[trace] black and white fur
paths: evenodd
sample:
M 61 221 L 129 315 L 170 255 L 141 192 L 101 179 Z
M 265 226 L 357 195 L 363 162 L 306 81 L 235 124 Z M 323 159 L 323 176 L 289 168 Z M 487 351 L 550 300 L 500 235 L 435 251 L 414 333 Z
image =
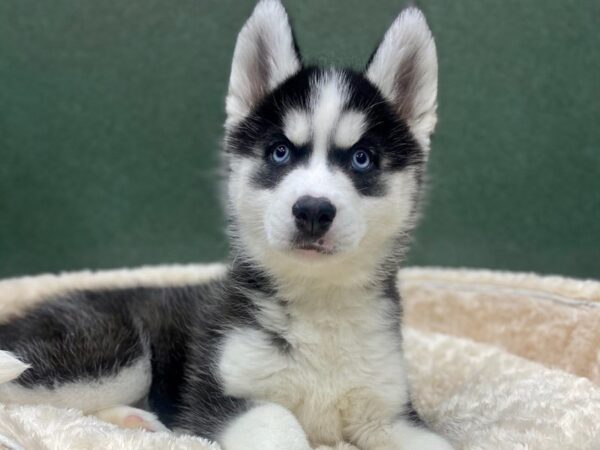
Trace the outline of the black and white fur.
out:
M 363 72 L 303 66 L 283 6 L 276 0 L 261 0 L 239 34 L 235 50 L 226 107 L 227 114 L 225 146 L 232 255 L 227 275 L 202 285 L 173 288 L 144 288 L 75 292 L 43 303 L 0 326 L 0 378 L 0 400 L 74 407 L 122 425 L 132 418 L 149 429 L 167 428 L 214 438 L 227 450 L 300 450 L 347 441 L 364 450 L 451 450 L 450 443 L 428 430 L 412 407 L 403 356 L 400 324 L 401 305 L 396 286 L 396 273 L 415 214 L 421 190 L 422 176 L 436 119 L 437 63 L 434 41 L 422 13 L 413 7 L 403 11 L 391 26 Z

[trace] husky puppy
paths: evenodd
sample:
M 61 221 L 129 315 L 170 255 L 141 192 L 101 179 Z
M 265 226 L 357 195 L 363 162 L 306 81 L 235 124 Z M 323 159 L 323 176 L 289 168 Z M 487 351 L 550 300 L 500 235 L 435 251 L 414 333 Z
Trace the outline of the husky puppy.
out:
M 412 407 L 403 355 L 400 322 L 402 310 L 396 284 L 397 269 L 416 214 L 430 142 L 436 121 L 437 63 L 434 41 L 422 13 L 413 7 L 403 11 L 391 26 L 363 72 L 332 68 L 304 67 L 298 52 L 285 10 L 278 0 L 261 0 L 239 34 L 235 49 L 226 104 L 225 158 L 228 171 L 228 207 L 232 250 L 227 274 L 206 284 L 171 288 L 140 288 L 74 292 L 45 302 L 0 324 L 0 376 L 0 402 L 41 403 L 78 408 L 117 424 L 160 430 L 167 428 L 215 439 L 225 450 L 301 450 L 346 441 L 364 450 L 451 450 L 447 441 L 429 430 Z

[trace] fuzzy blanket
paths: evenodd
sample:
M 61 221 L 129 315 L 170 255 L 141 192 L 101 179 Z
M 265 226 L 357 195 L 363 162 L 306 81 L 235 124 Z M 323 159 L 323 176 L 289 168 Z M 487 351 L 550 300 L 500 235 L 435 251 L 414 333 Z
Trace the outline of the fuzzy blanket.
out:
M 555 277 L 466 270 L 406 269 L 401 272 L 401 289 L 405 304 L 405 345 L 416 408 L 433 428 L 448 436 L 458 449 L 600 450 L 600 283 Z M 0 405 L 0 448 L 37 450 L 126 449 L 161 449 L 218 450 L 218 446 L 199 437 L 121 429 L 74 410 L 63 410 L 44 405 Z M 138 285 L 170 285 L 199 282 L 221 274 L 224 269 L 219 265 L 201 266 L 191 265 L 25 277 L 0 281 L 0 318 L 68 289 Z M 341 443 L 339 450 L 352 448 Z

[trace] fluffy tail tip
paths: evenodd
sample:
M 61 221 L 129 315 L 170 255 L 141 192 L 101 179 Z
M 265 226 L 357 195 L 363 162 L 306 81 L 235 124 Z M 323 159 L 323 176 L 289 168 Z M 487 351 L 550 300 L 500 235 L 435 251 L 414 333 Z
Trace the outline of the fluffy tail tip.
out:
M 18 377 L 22 373 L 30 367 L 29 365 L 21 361 L 11 353 L 7 351 L 0 350 L 0 384 L 10 381 Z

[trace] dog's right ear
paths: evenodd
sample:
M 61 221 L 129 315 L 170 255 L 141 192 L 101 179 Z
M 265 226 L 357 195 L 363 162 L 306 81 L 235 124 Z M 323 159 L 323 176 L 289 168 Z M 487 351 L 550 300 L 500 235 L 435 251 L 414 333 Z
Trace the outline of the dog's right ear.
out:
M 226 125 L 231 125 L 237 123 L 247 116 L 255 105 L 267 94 L 278 85 L 301 69 L 301 61 L 299 57 L 286 11 L 279 0 L 260 0 L 249 18 L 238 35 L 233 57 L 228 93 L 226 101 L 227 120 Z

